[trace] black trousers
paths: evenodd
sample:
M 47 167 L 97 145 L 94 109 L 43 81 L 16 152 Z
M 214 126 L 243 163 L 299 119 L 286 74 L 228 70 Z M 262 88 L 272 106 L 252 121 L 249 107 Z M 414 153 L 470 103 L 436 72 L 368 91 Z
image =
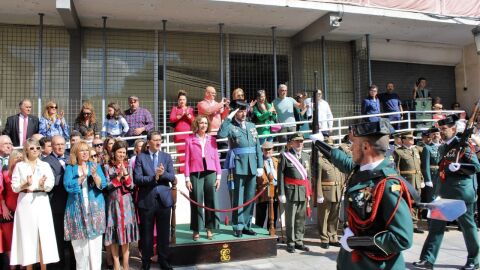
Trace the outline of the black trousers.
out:
M 157 250 L 159 262 L 166 261 L 168 257 L 169 253 L 170 229 L 171 207 L 169 208 L 157 208 L 147 209 L 139 208 L 138 210 L 140 218 L 140 233 L 141 241 L 142 263 L 150 262 L 150 259 L 153 254 L 153 249 L 154 225 L 156 222 L 157 244 Z
M 268 207 L 269 203 L 270 202 L 266 201 L 264 202 L 256 203 L 256 207 L 255 212 L 256 210 L 255 217 L 255 225 L 262 227 L 263 227 L 265 223 L 265 219 L 268 217 L 269 219 L 269 214 Z M 275 229 L 276 227 L 276 222 L 278 214 L 278 201 L 274 201 L 273 205 L 274 211 L 274 218 L 273 216 L 274 223 L 273 225 Z M 271 220 L 267 219 L 267 229 L 270 228 L 270 221 Z

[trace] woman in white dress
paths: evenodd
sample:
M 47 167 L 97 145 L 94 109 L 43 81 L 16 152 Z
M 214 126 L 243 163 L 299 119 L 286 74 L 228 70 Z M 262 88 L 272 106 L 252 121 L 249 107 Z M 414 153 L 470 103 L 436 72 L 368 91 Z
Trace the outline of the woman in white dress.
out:
M 15 212 L 10 265 L 18 265 L 27 266 L 27 270 L 32 269 L 32 264 L 40 262 L 42 270 L 46 269 L 46 264 L 58 262 L 59 260 L 51 210 L 49 198 L 46 192 L 50 191 L 54 185 L 54 176 L 49 164 L 38 159 L 42 150 L 37 140 L 28 139 L 24 145 L 24 151 L 25 159 L 17 164 L 12 175 L 12 188 L 14 192 L 20 193 L 18 198 L 16 211 Z

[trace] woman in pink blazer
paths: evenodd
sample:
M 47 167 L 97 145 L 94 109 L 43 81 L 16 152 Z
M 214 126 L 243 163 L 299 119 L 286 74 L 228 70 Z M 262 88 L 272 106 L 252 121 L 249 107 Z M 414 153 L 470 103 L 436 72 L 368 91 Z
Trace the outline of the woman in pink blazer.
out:
M 217 146 L 215 138 L 207 134 L 210 130 L 210 125 L 207 116 L 197 116 L 192 124 L 192 133 L 185 141 L 185 168 L 184 173 L 187 187 L 190 192 L 190 197 L 197 202 L 211 208 L 215 208 L 218 204 L 217 192 L 220 186 L 221 170 Z M 193 240 L 198 240 L 200 230 L 207 229 L 207 237 L 210 241 L 213 237 L 212 230 L 219 228 L 219 218 L 216 212 L 205 211 L 201 208 L 191 204 L 191 223 L 190 228 L 193 232 Z

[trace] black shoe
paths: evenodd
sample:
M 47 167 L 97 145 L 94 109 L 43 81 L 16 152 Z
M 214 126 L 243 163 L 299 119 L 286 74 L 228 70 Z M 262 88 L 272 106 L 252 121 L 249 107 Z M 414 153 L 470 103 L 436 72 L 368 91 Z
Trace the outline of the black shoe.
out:
M 150 262 L 142 262 L 141 270 L 150 270 Z
M 418 268 L 421 269 L 426 269 L 431 270 L 429 269 L 434 269 L 433 266 L 434 265 L 426 260 L 421 260 L 418 262 L 414 262 L 413 265 Z
M 240 230 L 235 230 L 233 234 L 235 237 L 241 238 L 242 236 L 242 231 Z
M 251 229 L 249 230 L 243 229 L 242 232 L 244 234 L 254 236 L 256 235 L 256 232 Z
M 472 263 L 468 263 L 460 269 L 465 270 L 470 270 L 479 269 L 479 265 L 477 264 Z
M 308 247 L 304 245 L 299 245 L 295 244 L 295 249 L 301 250 L 306 252 L 310 251 L 309 247 Z
M 418 228 L 414 228 L 413 232 L 414 230 L 414 233 L 420 234 L 423 234 L 425 232 L 423 230 Z
M 320 247 L 323 249 L 329 249 L 329 243 L 320 243 Z
M 293 246 L 287 246 L 287 252 L 291 253 L 295 253 L 296 251 L 295 252 L 295 247 Z
M 173 268 L 167 261 L 163 260 L 162 259 L 159 263 L 160 269 L 165 270 L 173 270 Z
M 329 244 L 330 246 L 341 247 L 341 244 L 338 242 L 329 242 Z

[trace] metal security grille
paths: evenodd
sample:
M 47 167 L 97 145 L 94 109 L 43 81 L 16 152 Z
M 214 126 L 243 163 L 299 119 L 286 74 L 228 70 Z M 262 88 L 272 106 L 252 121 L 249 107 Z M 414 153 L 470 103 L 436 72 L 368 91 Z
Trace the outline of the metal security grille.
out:
M 229 55 L 230 89 L 232 90 L 238 87 L 242 88 L 245 92 L 245 98 L 251 100 L 255 98 L 256 91 L 262 89 L 266 90 L 267 94 L 267 100 L 272 101 L 276 96 L 276 90 L 277 86 L 274 85 L 273 58 L 273 45 L 271 37 L 248 36 L 238 35 L 231 35 L 229 38 Z M 288 39 L 284 38 L 276 38 L 277 66 L 277 84 L 287 84 L 289 87 L 291 81 L 289 72 L 290 54 L 290 44 Z
M 353 60 L 353 76 L 355 99 L 355 103 L 360 105 L 363 99 L 367 96 L 368 92 L 369 83 L 368 66 L 368 55 L 366 45 L 363 38 L 355 41 L 355 52 Z M 356 114 L 360 114 L 361 107 L 358 107 L 358 110 Z
M 40 70 L 39 63 L 39 26 L 4 25 L 0 25 L 0 119 L 4 119 L 8 116 L 18 113 L 18 102 L 25 98 L 32 99 L 33 107 L 32 113 L 37 115 L 39 103 L 37 102 L 39 85 L 39 74 Z M 43 61 L 42 68 L 43 104 L 52 99 L 56 101 L 61 109 L 68 111 L 69 51 L 69 39 L 67 31 L 63 28 L 49 27 L 44 27 L 43 32 Z

